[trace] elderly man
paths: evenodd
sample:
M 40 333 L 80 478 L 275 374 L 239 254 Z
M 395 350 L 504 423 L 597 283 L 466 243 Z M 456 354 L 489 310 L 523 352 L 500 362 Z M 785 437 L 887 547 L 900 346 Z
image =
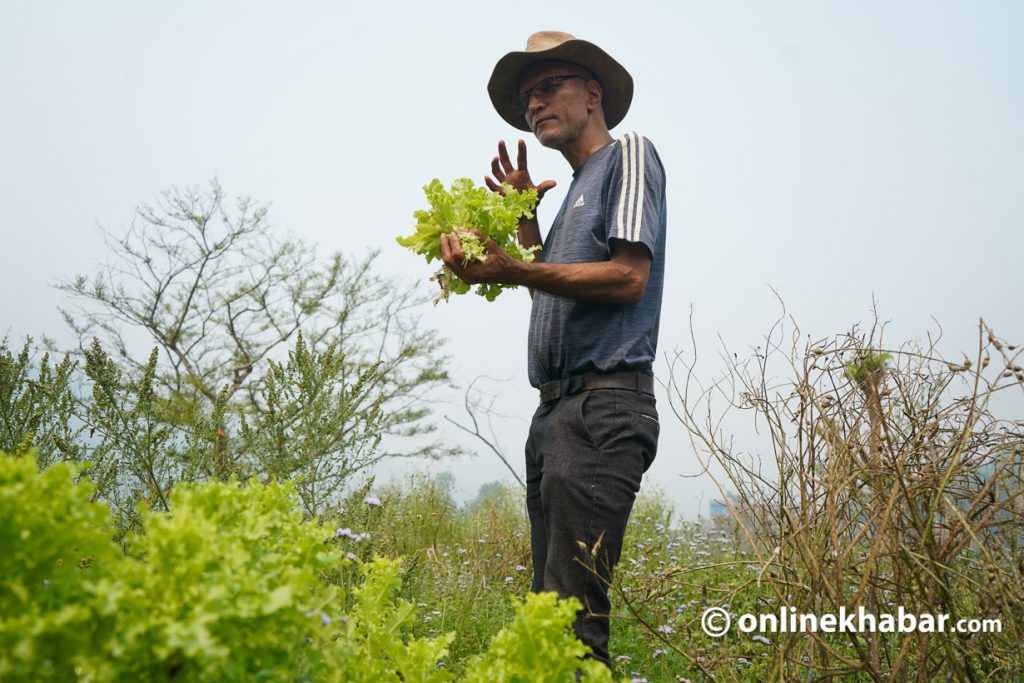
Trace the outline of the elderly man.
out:
M 573 628 L 597 658 L 610 665 L 608 580 L 619 558 L 628 518 L 644 472 L 655 457 L 659 432 L 652 368 L 656 349 L 663 285 L 666 223 L 665 176 L 660 160 L 650 141 L 632 132 L 614 140 L 608 131 L 623 119 L 632 100 L 633 82 L 627 71 L 598 46 L 561 32 L 539 32 L 529 37 L 525 52 L 511 52 L 498 61 L 487 87 L 493 104 L 504 120 L 518 129 L 531 131 L 543 146 L 560 151 L 573 169 L 573 181 L 544 241 L 536 218 L 521 221 L 517 235 L 523 245 L 543 245 L 538 258 L 532 263 L 515 261 L 491 243 L 485 262 L 466 265 L 457 236 L 442 236 L 440 247 L 445 263 L 467 283 L 494 282 L 529 286 L 533 298 L 528 340 L 528 369 L 530 382 L 540 390 L 540 405 L 534 414 L 526 446 L 527 506 L 530 519 L 535 591 L 554 590 L 562 597 L 576 596 L 584 605 Z M 497 193 L 503 181 L 520 190 L 536 188 L 540 197 L 556 184 L 550 179 L 535 186 L 528 172 L 525 141 L 519 141 L 515 166 L 501 141 L 486 184 Z

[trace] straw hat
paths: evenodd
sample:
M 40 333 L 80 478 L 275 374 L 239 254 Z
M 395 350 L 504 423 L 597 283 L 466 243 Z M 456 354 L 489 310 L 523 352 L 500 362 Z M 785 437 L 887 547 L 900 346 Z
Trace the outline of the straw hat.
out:
M 519 77 L 527 67 L 537 62 L 548 60 L 562 60 L 575 63 L 591 71 L 602 86 L 603 94 L 603 107 L 608 128 L 614 128 L 625 116 L 631 103 L 633 92 L 633 82 L 629 72 L 599 47 L 589 42 L 578 39 L 568 33 L 553 31 L 542 31 L 533 34 L 528 38 L 525 51 L 508 53 L 497 62 L 487 86 L 492 104 L 504 120 L 516 128 L 526 131 L 530 130 L 523 116 L 517 113 L 511 103 L 519 93 Z

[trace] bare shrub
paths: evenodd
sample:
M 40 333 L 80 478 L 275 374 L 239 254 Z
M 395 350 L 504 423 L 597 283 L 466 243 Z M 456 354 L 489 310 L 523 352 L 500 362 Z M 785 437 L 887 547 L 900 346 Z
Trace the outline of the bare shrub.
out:
M 770 678 L 814 680 L 852 673 L 873 680 L 1017 680 L 1024 672 L 1024 551 L 1024 420 L 1019 419 L 1024 375 L 1019 363 L 1020 351 L 980 320 L 978 342 L 972 356 L 950 361 L 938 352 L 938 339 L 889 347 L 883 343 L 884 324 L 812 342 L 784 314 L 767 333 L 763 350 L 746 359 L 728 354 L 725 375 L 707 385 L 695 373 L 697 355 L 675 357 L 669 389 L 671 407 L 688 431 L 695 450 L 760 565 L 755 584 L 761 611 L 819 615 L 864 609 L 868 614 L 949 614 L 945 632 L 773 633 Z M 723 426 L 743 415 L 755 420 L 760 442 L 754 450 L 742 451 Z M 950 632 L 960 619 L 1000 619 L 999 633 Z

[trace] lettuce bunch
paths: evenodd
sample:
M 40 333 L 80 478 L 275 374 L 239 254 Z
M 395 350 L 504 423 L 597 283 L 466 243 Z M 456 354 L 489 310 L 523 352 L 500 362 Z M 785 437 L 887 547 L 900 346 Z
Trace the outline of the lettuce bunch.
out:
M 521 217 L 531 218 L 537 202 L 537 193 L 535 189 L 519 192 L 507 184 L 502 184 L 503 194 L 495 193 L 484 187 L 476 187 L 468 177 L 454 180 L 448 191 L 437 178 L 423 188 L 430 205 L 430 210 L 418 210 L 413 214 L 417 221 L 415 232 L 407 237 L 397 237 L 398 243 L 425 257 L 428 263 L 436 259 L 440 260 L 440 236 L 457 231 L 467 262 L 486 260 L 484 245 L 476 235 L 465 231 L 475 228 L 515 259 L 531 262 L 538 247 L 523 248 L 517 241 L 517 228 Z M 472 288 L 445 266 L 431 278 L 439 283 L 441 292 L 434 304 L 444 299 L 447 303 L 450 293 L 463 294 Z M 505 289 L 512 289 L 515 285 L 479 284 L 476 292 L 491 302 Z

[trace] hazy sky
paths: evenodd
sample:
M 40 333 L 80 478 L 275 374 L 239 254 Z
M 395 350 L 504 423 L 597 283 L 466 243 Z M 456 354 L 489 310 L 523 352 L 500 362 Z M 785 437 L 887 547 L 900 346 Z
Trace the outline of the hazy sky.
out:
M 227 193 L 271 202 L 271 223 L 317 244 L 324 254 L 380 247 L 383 273 L 428 278 L 431 268 L 393 242 L 413 227 L 412 212 L 424 206 L 421 186 L 432 178 L 484 177 L 498 140 L 520 138 L 492 109 L 484 87 L 496 60 L 538 30 L 563 30 L 598 43 L 632 72 L 636 87 L 632 110 L 613 135 L 636 129 L 654 143 L 667 170 L 669 222 L 666 287 L 659 351 L 693 350 L 687 325 L 691 305 L 706 378 L 721 372 L 720 340 L 742 356 L 758 345 L 779 310 L 770 286 L 779 292 L 804 333 L 819 338 L 870 321 L 873 296 L 893 344 L 944 328 L 943 351 L 952 358 L 975 345 L 979 316 L 1010 340 L 1024 341 L 1020 264 L 1024 253 L 1024 3 L 931 2 L 575 3 L 508 6 L 491 3 L 9 2 L 0 20 L 0 205 L 4 268 L 0 269 L 0 334 L 63 334 L 53 282 L 93 268 L 105 252 L 96 226 L 121 231 L 140 201 L 153 202 L 164 188 L 202 185 L 216 175 Z M 423 319 L 447 335 L 453 375 L 462 386 L 481 373 L 504 377 L 498 409 L 519 418 L 502 424 L 501 444 L 519 466 L 526 425 L 537 401 L 525 378 L 528 295 L 518 291 L 491 304 L 472 296 L 423 312 Z M 707 478 L 681 479 L 699 469 L 685 434 L 663 401 L 661 450 L 649 475 L 691 516 L 715 494 Z M 572 177 L 567 162 L 529 138 L 533 178 L 559 181 L 540 208 L 545 232 Z M 482 482 L 508 477 L 494 458 L 483 453 L 475 459 L 433 466 L 455 472 L 462 495 L 472 496 Z M 440 413 L 458 415 L 458 391 Z

